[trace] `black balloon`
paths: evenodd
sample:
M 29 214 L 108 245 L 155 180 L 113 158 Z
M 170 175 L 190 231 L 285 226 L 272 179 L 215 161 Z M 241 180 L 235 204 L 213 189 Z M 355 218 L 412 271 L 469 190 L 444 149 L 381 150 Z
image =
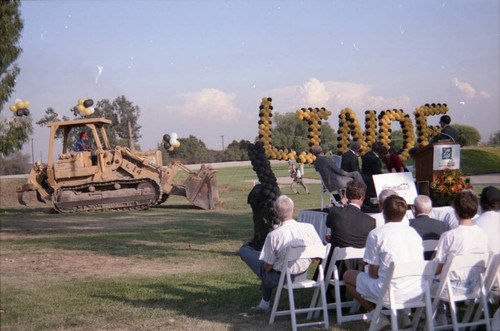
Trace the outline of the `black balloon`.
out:
M 164 148 L 168 150 L 171 146 L 169 142 L 165 142 L 164 144 Z
M 171 138 L 170 135 L 166 134 L 163 136 L 163 140 L 166 142 L 169 142 Z
M 91 107 L 94 103 L 92 99 L 88 99 L 86 100 L 85 100 L 83 104 L 85 108 Z

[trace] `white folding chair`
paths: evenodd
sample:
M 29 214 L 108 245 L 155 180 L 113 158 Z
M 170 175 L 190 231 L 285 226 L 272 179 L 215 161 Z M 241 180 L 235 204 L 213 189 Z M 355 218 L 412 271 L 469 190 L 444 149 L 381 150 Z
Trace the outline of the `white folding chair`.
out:
M 418 261 L 414 262 L 396 263 L 392 262 L 390 266 L 381 291 L 379 298 L 365 298 L 376 304 L 371 320 L 369 331 L 376 330 L 378 319 L 380 318 L 384 308 L 390 311 L 391 322 L 392 330 L 398 330 L 397 310 L 417 308 L 412 321 L 412 330 L 416 330 L 420 320 L 422 310 L 425 306 L 426 312 L 426 325 L 428 330 L 434 330 L 434 326 L 432 318 L 432 309 L 430 289 L 433 276 L 434 276 L 437 264 L 435 261 Z M 410 277 L 415 278 L 415 281 L 419 281 L 419 276 L 423 287 L 422 292 L 418 294 L 413 298 L 403 300 L 398 298 L 398 294 L 392 286 L 392 280 L 404 278 L 402 277 Z
M 444 266 L 439 279 L 440 282 L 437 291 L 433 295 L 434 299 L 433 304 L 433 314 L 436 315 L 438 305 L 440 301 L 448 302 L 450 307 L 452 320 L 452 325 L 443 325 L 434 327 L 436 330 L 447 329 L 451 327 L 456 331 L 461 328 L 485 324 L 486 330 L 490 331 L 490 320 L 487 302 L 487 294 L 484 280 L 489 253 L 477 253 L 475 254 L 466 254 L 454 256 L 450 256 Z M 474 268 L 478 271 L 478 278 L 474 287 L 467 293 L 455 293 L 450 281 L 449 276 L 451 272 L 459 269 Z M 465 301 L 469 301 L 469 306 L 463 318 L 462 322 L 458 322 L 456 302 Z M 484 318 L 469 322 L 472 309 L 476 303 L 481 303 L 478 318 L 482 311 Z
M 424 255 L 429 252 L 435 252 L 438 244 L 439 240 L 435 240 L 430 239 L 426 240 L 423 240 Z
M 497 301 L 500 297 L 500 254 L 495 254 L 497 255 L 493 255 L 489 264 L 486 272 L 485 283 L 485 289 L 488 296 L 493 302 Z M 473 321 L 478 321 L 482 312 L 483 304 L 481 300 L 474 316 Z M 472 313 L 472 308 L 470 312 L 469 309 L 466 313 L 466 317 L 468 317 L 467 315 Z
M 328 190 L 322 178 L 322 177 L 318 170 L 317 173 L 322 184 L 321 201 L 321 209 L 322 211 L 325 207 L 327 208 L 331 205 L 339 206 L 340 207 L 341 205 L 336 199 L 333 194 L 333 193 Z M 325 193 L 329 196 L 329 200 L 328 204 L 325 204 L 325 201 L 324 197 Z M 343 193 L 342 192 L 341 193 L 339 189 L 339 194 Z
M 319 325 L 324 325 L 328 330 L 329 326 L 328 314 L 326 304 L 326 290 L 324 282 L 324 268 L 330 247 L 330 243 L 325 246 L 321 245 L 297 247 L 288 247 L 287 251 L 275 297 L 271 314 L 269 324 L 273 324 L 276 316 L 290 315 L 292 323 L 292 330 L 296 331 L 298 327 L 312 326 Z M 319 267 L 317 280 L 310 279 L 296 280 L 292 281 L 292 276 L 289 265 L 294 261 L 303 258 L 321 258 L 322 262 Z M 313 300 L 311 300 L 310 308 L 304 308 L 296 309 L 294 295 L 294 290 L 301 289 L 309 289 L 314 288 Z M 323 320 L 316 322 L 310 322 L 298 324 L 296 318 L 296 314 L 313 312 L 319 310 L 323 312 Z M 288 290 L 289 300 L 289 310 L 278 311 L 279 301 L 283 287 Z M 315 299 L 319 294 L 321 301 L 321 306 L 315 307 Z
M 329 285 L 333 285 L 335 293 L 335 303 L 326 304 L 328 309 L 335 309 L 336 311 L 337 324 L 340 325 L 345 322 L 368 319 L 367 314 L 354 314 L 360 307 L 359 302 L 355 300 L 341 302 L 341 292 L 340 290 L 341 286 L 345 286 L 344 282 L 340 278 L 337 262 L 339 261 L 351 259 L 363 259 L 365 248 L 343 247 L 345 248 L 335 247 L 331 257 L 325 280 L 325 286 L 327 289 Z M 350 315 L 343 315 L 342 308 L 351 308 Z

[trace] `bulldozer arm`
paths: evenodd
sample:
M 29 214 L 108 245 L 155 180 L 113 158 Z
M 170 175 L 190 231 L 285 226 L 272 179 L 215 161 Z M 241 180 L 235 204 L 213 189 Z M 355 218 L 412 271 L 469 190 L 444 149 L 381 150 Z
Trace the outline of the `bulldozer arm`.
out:
M 191 171 L 181 164 L 175 164 L 183 170 L 189 173 L 188 177 L 181 187 L 177 186 L 173 186 L 169 194 L 175 195 L 184 196 L 192 203 L 196 206 L 203 209 L 215 209 L 215 203 L 219 198 L 219 197 L 216 179 L 216 172 L 213 168 L 202 165 L 200 170 L 197 174 Z

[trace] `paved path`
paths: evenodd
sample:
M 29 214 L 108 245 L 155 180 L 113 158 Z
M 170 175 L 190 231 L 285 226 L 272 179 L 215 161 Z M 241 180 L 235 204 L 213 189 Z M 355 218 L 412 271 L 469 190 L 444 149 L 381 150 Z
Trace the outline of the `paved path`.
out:
M 469 176 L 472 185 L 489 186 L 487 185 L 500 186 L 500 173 L 496 173 L 492 174 L 480 175 Z M 229 162 L 224 162 L 214 163 L 208 164 L 217 170 L 217 168 L 234 167 L 243 166 L 247 166 L 251 165 L 250 161 L 233 161 Z M 291 177 L 278 177 L 278 183 L 283 184 L 287 184 L 291 183 Z M 305 184 L 311 184 L 320 183 L 319 179 L 304 178 Z M 200 164 L 192 164 L 190 165 L 186 165 L 186 167 L 192 170 L 196 170 L 200 169 Z M 0 176 L 3 178 L 21 178 L 29 176 L 27 175 L 14 175 L 10 176 Z M 271 160 L 271 164 L 285 162 L 280 160 Z

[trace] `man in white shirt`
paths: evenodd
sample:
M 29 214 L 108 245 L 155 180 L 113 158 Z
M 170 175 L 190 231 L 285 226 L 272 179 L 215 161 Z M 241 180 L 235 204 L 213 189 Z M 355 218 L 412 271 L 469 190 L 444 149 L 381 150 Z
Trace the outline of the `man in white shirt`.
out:
M 297 247 L 323 244 L 317 233 L 313 225 L 306 223 L 300 223 L 293 220 L 294 206 L 293 200 L 283 194 L 276 199 L 274 206 L 275 213 L 280 222 L 280 226 L 269 233 L 266 238 L 262 251 L 258 251 L 247 245 L 243 245 L 238 252 L 241 258 L 262 281 L 260 288 L 262 293 L 262 299 L 259 305 L 251 308 L 254 310 L 261 310 L 266 311 L 270 309 L 270 300 L 273 288 L 278 285 L 286 253 L 287 247 Z M 294 277 L 306 277 L 311 260 L 309 259 L 299 259 L 292 265 L 291 270 Z
M 488 235 L 480 227 L 476 226 L 472 220 L 477 213 L 478 205 L 478 200 L 474 192 L 470 190 L 466 190 L 457 194 L 454 200 L 453 206 L 456 215 L 459 220 L 459 226 L 442 234 L 438 243 L 434 260 L 438 262 L 436 270 L 436 275 L 440 274 L 444 265 L 449 257 L 452 256 L 474 253 L 484 253 L 488 251 Z M 467 293 L 474 289 L 479 278 L 479 272 L 475 267 L 458 269 L 450 272 L 449 279 L 454 292 L 459 293 Z M 445 306 L 442 301 L 438 306 L 436 318 L 436 323 L 439 325 L 448 324 L 445 310 Z M 435 279 L 432 284 L 431 293 L 436 292 L 439 287 L 440 279 Z
M 436 249 L 436 255 L 434 259 L 438 264 L 435 274 L 440 274 L 444 265 L 449 257 L 453 255 L 460 255 L 474 253 L 484 253 L 488 251 L 488 237 L 485 231 L 475 225 L 472 219 L 476 214 L 478 207 L 478 200 L 474 192 L 470 190 L 459 192 L 454 200 L 453 206 L 456 214 L 459 220 L 459 226 L 442 234 Z M 476 281 L 478 277 L 476 272 L 472 269 L 465 270 L 461 269 L 450 273 L 450 279 L 452 286 L 458 290 L 462 289 L 466 291 L 473 287 L 474 284 L 471 285 L 470 281 Z
M 361 304 L 369 312 L 375 308 L 375 304 L 364 298 L 378 299 L 391 262 L 404 262 L 423 261 L 423 250 L 422 239 L 415 229 L 401 223 L 406 213 L 407 205 L 404 199 L 396 195 L 391 195 L 384 200 L 383 209 L 385 224 L 376 228 L 369 233 L 366 244 L 364 259 L 369 265 L 368 273 L 355 270 L 349 270 L 344 273 L 344 280 L 347 289 Z M 422 293 L 423 284 L 409 277 L 407 278 L 393 280 L 391 285 L 395 290 L 398 300 L 409 300 Z
M 482 191 L 480 199 L 480 203 L 482 211 L 480 216 L 474 220 L 474 223 L 485 231 L 488 236 L 488 250 L 496 254 L 500 254 L 500 240 L 499 236 L 500 232 L 500 190 L 492 186 L 487 186 Z

